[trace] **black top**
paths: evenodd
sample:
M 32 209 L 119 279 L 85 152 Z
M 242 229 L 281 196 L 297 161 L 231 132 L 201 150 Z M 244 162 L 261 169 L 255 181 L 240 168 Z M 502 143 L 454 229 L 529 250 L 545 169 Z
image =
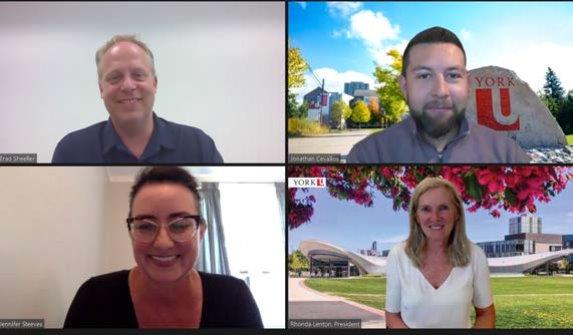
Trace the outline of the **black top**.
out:
M 80 287 L 68 311 L 63 328 L 138 328 L 138 324 L 128 285 L 129 270 L 124 270 L 90 278 Z M 200 328 L 263 328 L 262 322 L 258 308 L 249 289 L 243 281 L 235 277 L 198 272 L 201 279 L 203 291 L 203 302 Z
M 205 133 L 201 129 L 168 121 L 158 117 L 153 113 L 154 130 L 148 143 L 139 159 L 133 155 L 123 142 L 115 130 L 110 119 L 68 134 L 58 143 L 52 158 L 52 164 L 140 164 L 144 163 L 167 164 L 213 163 L 222 164 L 223 160 L 212 138 Z

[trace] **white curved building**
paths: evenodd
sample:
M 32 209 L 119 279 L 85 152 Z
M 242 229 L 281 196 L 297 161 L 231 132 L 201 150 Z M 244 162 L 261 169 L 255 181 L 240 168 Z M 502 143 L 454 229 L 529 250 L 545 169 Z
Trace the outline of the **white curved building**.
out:
M 358 254 L 351 251 L 347 251 L 341 248 L 325 242 L 317 240 L 307 240 L 302 242 L 299 247 L 300 250 L 310 261 L 311 259 L 330 264 L 340 262 L 338 261 L 348 262 L 355 266 L 361 275 L 366 274 L 386 274 L 386 258 L 384 257 L 367 256 Z M 348 265 L 349 269 L 352 265 Z
M 311 262 L 311 273 L 313 261 L 320 263 L 322 267 L 328 267 L 338 269 L 346 267 L 346 272 L 342 269 L 342 273 L 352 273 L 351 269 L 354 265 L 361 275 L 368 274 L 386 274 L 386 257 L 365 256 L 339 247 L 323 241 L 315 240 L 308 240 L 301 242 L 299 249 Z M 548 252 L 519 256 L 488 258 L 488 263 L 491 273 L 522 273 L 530 271 L 542 265 L 551 261 L 557 260 L 565 256 L 573 255 L 573 249 L 566 249 L 558 251 Z
M 547 252 L 527 255 L 506 257 L 488 258 L 488 264 L 492 273 L 521 273 L 528 272 L 544 264 L 561 258 L 565 256 L 573 255 L 573 249 L 564 249 L 559 251 Z

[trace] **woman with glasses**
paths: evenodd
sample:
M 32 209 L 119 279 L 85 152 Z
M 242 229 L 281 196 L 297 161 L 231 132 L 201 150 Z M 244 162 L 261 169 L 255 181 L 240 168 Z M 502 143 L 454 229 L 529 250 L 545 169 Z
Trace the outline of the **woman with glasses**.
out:
M 153 167 L 142 170 L 131 190 L 129 216 L 126 221 L 131 239 L 136 266 L 130 270 L 124 270 L 91 278 L 80 287 L 70 307 L 64 324 L 65 328 L 93 327 L 134 328 L 186 328 L 231 327 L 263 328 L 258 308 L 247 286 L 243 281 L 230 276 L 203 273 L 194 269 L 200 244 L 206 229 L 206 224 L 201 218 L 199 205 L 200 199 L 195 179 L 184 169 L 177 167 Z
M 493 328 L 495 324 L 495 312 L 491 289 L 488 264 L 484 252 L 467 238 L 465 231 L 465 217 L 461 199 L 454 185 L 443 178 L 425 178 L 418 184 L 412 196 L 409 211 L 410 231 L 408 239 L 392 248 L 387 258 L 386 301 L 386 323 L 388 328 L 471 328 L 470 313 L 475 309 L 475 328 Z

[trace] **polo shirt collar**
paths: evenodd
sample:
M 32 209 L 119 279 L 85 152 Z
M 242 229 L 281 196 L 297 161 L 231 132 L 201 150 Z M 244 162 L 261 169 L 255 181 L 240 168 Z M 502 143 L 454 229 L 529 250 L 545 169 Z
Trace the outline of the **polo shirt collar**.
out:
M 158 117 L 153 113 L 154 126 L 154 130 L 152 135 L 140 159 L 143 160 L 158 153 L 163 149 L 174 150 L 176 149 L 176 135 L 172 128 L 164 119 Z
M 170 131 L 168 122 L 160 118 L 153 112 L 153 119 L 154 127 L 152 135 L 140 159 L 142 160 L 157 153 L 163 148 L 174 150 L 176 147 L 176 140 L 174 132 Z M 107 121 L 104 125 L 102 133 L 102 143 L 103 155 L 108 154 L 113 148 L 130 153 L 129 149 L 125 145 L 115 130 L 110 117 Z
M 127 148 L 123 143 L 121 139 L 115 130 L 110 117 L 104 125 L 102 133 L 102 148 L 103 152 L 102 152 L 104 156 L 108 154 L 114 147 L 122 151 L 129 152 Z

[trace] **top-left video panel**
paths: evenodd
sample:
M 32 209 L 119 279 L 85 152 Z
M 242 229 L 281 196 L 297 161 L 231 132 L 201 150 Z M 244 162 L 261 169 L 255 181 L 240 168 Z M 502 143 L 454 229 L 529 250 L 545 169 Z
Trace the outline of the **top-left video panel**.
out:
M 280 2 L 262 3 L 162 3 L 146 2 L 114 3 L 0 3 L 0 44 L 4 46 L 0 58 L 1 86 L 0 99 L 3 103 L 3 120 L 0 124 L 0 163 L 89 164 L 172 164 L 285 163 L 285 4 Z

